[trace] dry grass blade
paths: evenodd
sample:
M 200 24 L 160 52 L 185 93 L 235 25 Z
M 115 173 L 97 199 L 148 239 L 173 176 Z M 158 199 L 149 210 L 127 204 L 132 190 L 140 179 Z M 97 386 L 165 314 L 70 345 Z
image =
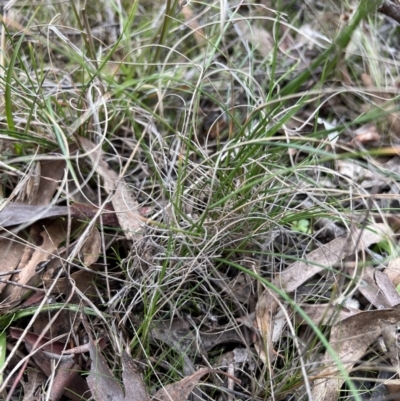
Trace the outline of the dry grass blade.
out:
M 378 377 L 375 355 L 364 350 L 377 335 L 391 339 L 393 319 L 398 315 L 400 272 L 394 261 L 382 274 L 389 260 L 398 257 L 400 158 L 394 139 L 400 137 L 396 24 L 388 18 L 376 18 L 379 5 L 400 3 L 396 0 L 327 1 L 263 0 L 259 3 L 226 0 L 147 2 L 123 0 L 100 0 L 93 2 L 60 1 L 9 1 L 1 35 L 0 118 L 0 196 L 3 200 L 0 276 L 1 296 L 0 349 L 0 398 L 73 399 L 63 388 L 68 386 L 82 399 L 129 401 L 207 399 L 312 400 L 310 374 L 315 381 L 331 375 L 328 392 L 318 381 L 313 391 L 320 397 L 337 398 L 344 380 L 342 401 L 361 401 L 354 376 L 362 371 L 347 358 L 363 359 L 374 372 L 364 379 L 365 387 Z M 38 332 L 48 336 L 45 342 L 65 335 L 69 356 L 32 345 Z M 41 382 L 36 394 L 20 381 L 29 362 L 46 371 L 46 379 L 29 376 Z M 383 235 L 361 226 L 390 220 L 394 232 Z M 364 313 L 372 307 L 395 309 L 370 315 L 382 322 L 385 316 L 391 322 L 387 331 Z M 311 369 L 328 349 L 321 378 Z M 76 314 L 82 304 L 89 321 L 80 319 Z M 93 338 L 110 339 L 105 350 Z M 134 359 L 149 362 L 139 372 Z M 353 327 L 365 320 L 369 329 Z M 24 331 L 19 338 L 11 326 Z M 130 348 L 132 358 L 120 350 Z M 81 389 L 72 389 L 80 378 Z M 348 344 L 357 348 L 349 354 Z

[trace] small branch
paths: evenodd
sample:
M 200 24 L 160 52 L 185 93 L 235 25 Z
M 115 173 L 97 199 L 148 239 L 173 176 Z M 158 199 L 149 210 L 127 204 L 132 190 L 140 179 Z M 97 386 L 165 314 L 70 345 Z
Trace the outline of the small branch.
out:
M 400 24 L 400 4 L 396 4 L 391 0 L 384 0 L 382 4 L 378 9 L 378 11 L 393 19 Z

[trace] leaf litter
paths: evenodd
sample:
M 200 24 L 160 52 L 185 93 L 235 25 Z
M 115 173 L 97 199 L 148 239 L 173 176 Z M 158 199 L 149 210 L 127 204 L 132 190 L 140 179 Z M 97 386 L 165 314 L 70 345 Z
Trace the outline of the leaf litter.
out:
M 288 119 L 271 109 L 271 120 L 277 123 L 275 132 L 254 164 L 267 177 L 261 185 L 252 185 L 252 177 L 244 172 L 251 166 L 243 165 L 243 176 L 232 181 L 228 192 L 218 174 L 230 174 L 230 155 L 220 145 L 232 146 L 242 157 L 240 137 L 252 147 L 252 132 L 265 118 L 259 104 L 246 104 L 253 95 L 237 75 L 230 91 L 217 72 L 212 82 L 207 76 L 199 99 L 186 98 L 188 86 L 145 85 L 137 90 L 147 107 L 138 107 L 129 96 L 125 98 L 135 122 L 113 120 L 122 111 L 116 109 L 110 120 L 116 137 L 108 136 L 108 115 L 98 110 L 109 101 L 114 102 L 120 91 L 105 93 L 104 80 L 97 76 L 91 93 L 80 93 L 74 81 L 67 103 L 87 105 L 71 127 L 64 114 L 55 133 L 43 124 L 33 125 L 54 144 L 52 153 L 41 154 L 24 169 L 9 180 L 7 201 L 0 212 L 0 252 L 1 330 L 7 331 L 9 347 L 22 342 L 25 346 L 1 367 L 5 379 L 0 389 L 8 401 L 22 386 L 24 399 L 40 400 L 47 391 L 49 399 L 139 400 L 238 399 L 304 399 L 338 400 L 338 393 L 348 396 L 352 381 L 343 375 L 343 368 L 350 376 L 365 366 L 381 372 L 392 367 L 398 375 L 399 272 L 397 254 L 387 255 L 388 243 L 398 244 L 399 219 L 388 212 L 399 192 L 394 178 L 399 172 L 397 150 L 382 127 L 386 122 L 397 137 L 397 111 L 386 116 L 387 121 L 352 124 L 344 131 L 329 111 L 347 110 L 349 116 L 365 115 L 373 102 L 356 102 L 356 92 L 333 96 L 316 102 L 321 116 L 313 126 L 312 101 L 299 107 L 292 98 L 287 100 Z M 284 70 L 275 72 L 283 90 L 296 82 L 298 66 L 308 69 L 321 50 L 328 49 L 337 28 L 329 17 L 323 35 L 303 7 L 299 12 L 300 28 L 293 29 L 286 14 L 279 20 L 269 0 L 262 6 L 240 5 L 235 12 L 244 13 L 226 26 L 225 51 L 218 63 L 239 49 L 261 59 L 273 58 Z M 286 176 L 273 165 L 264 165 L 264 157 L 275 159 L 272 150 L 276 143 L 298 144 L 323 126 L 335 132 L 318 143 L 329 153 L 350 152 L 353 157 L 307 164 L 311 145 L 283 149 L 289 167 L 307 165 L 308 171 Z M 204 52 L 212 38 L 207 20 L 209 8 L 182 2 L 171 21 L 183 20 L 179 30 L 187 31 L 198 52 Z M 187 112 L 199 119 L 199 137 L 188 143 L 179 126 L 181 115 L 174 114 L 165 132 L 156 117 L 174 113 L 177 107 L 167 99 L 179 98 L 187 105 L 201 102 L 202 108 Z M 75 32 L 62 32 L 61 26 L 50 28 L 58 45 L 77 50 L 92 69 L 92 63 L 74 43 Z M 335 90 L 357 84 L 346 66 L 351 51 L 341 61 Z M 83 42 L 95 58 L 94 43 L 89 21 L 82 12 L 86 32 Z M 52 70 L 57 83 L 46 77 L 43 83 L 55 88 L 74 78 L 72 72 L 57 78 L 60 71 Z M 334 355 L 320 345 L 312 349 L 316 328 L 321 328 Z M 372 76 L 363 72 L 359 78 L 371 94 L 379 90 Z M 268 104 L 258 72 L 252 81 L 260 102 Z M 282 211 L 274 215 L 274 208 L 289 188 L 295 188 Z M 316 67 L 303 83 L 303 89 L 312 88 L 321 71 Z M 374 102 L 382 110 L 390 110 L 390 90 Z M 67 304 L 73 309 L 50 311 L 43 302 Z M 389 378 L 383 384 L 392 395 L 398 391 L 397 379 Z M 192 82 L 198 71 L 190 66 L 181 82 Z M 263 221 L 258 227 L 247 227 L 244 216 Z M 350 214 L 333 209 L 334 201 L 349 206 Z M 250 185 L 255 192 L 243 203 L 241 197 Z M 231 17 L 221 10 L 221 29 Z M 319 207 L 316 222 L 306 213 Z M 91 312 L 89 316 L 77 317 L 82 307 Z M 183 165 L 187 169 L 182 180 L 176 174 Z M 350 21 L 349 9 L 337 20 Z M 13 26 L 24 25 L 17 12 Z M 105 9 L 106 20 L 114 24 L 114 17 Z M 108 140 L 103 143 L 87 138 L 91 135 Z M 223 206 L 212 209 L 213 192 L 219 193 L 213 203 Z M 364 153 L 368 148 L 376 152 L 376 158 Z M 145 130 L 137 137 L 135 123 Z M 9 163 L 18 167 L 24 156 Z M 120 55 L 114 54 L 116 64 L 123 63 Z M 220 171 L 219 156 L 227 163 Z M 359 44 L 354 40 L 349 48 L 355 50 Z M 62 97 L 53 99 L 62 108 Z M 211 159 L 216 171 L 208 171 Z M 370 355 L 380 355 L 378 364 Z M 181 58 L 170 65 L 182 65 Z M 393 259 L 379 258 L 379 252 Z M 230 35 L 238 39 L 228 44 Z M 61 126 L 69 135 L 60 134 Z

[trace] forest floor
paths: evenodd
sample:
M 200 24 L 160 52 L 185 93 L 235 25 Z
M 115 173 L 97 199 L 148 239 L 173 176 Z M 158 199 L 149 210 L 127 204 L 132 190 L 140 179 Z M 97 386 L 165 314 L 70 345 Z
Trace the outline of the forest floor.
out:
M 400 114 L 399 97 L 400 1 L 392 0 L 337 1 L 333 0 L 187 1 L 168 0 L 28 1 L 3 1 L 0 50 L 0 399 L 7 400 L 225 401 L 378 400 L 399 399 L 400 387 L 400 216 Z

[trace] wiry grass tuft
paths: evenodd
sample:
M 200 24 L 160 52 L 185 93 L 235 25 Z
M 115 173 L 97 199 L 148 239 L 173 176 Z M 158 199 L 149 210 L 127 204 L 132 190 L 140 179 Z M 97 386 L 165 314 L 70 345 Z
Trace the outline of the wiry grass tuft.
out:
M 59 312 L 68 309 L 78 320 L 80 311 L 87 315 L 95 337 L 106 337 L 110 342 L 104 352 L 115 375 L 120 378 L 120 354 L 126 349 L 140 365 L 149 394 L 194 372 L 198 364 L 228 371 L 227 356 L 239 349 L 249 354 L 233 373 L 242 381 L 228 389 L 227 379 L 214 372 L 194 394 L 205 399 L 304 400 L 312 398 L 313 380 L 319 377 L 321 355 L 328 349 L 337 365 L 335 373 L 346 380 L 340 399 L 359 399 L 368 377 L 353 381 L 329 343 L 329 325 L 320 326 L 302 309 L 313 304 L 336 305 L 357 297 L 357 275 L 334 264 L 291 293 L 272 284 L 286 268 L 334 239 L 364 228 L 373 221 L 392 225 L 387 217 L 397 212 L 398 171 L 387 163 L 397 152 L 397 71 L 395 26 L 378 15 L 375 2 L 363 1 L 355 8 L 344 2 L 227 2 L 129 1 L 101 0 L 94 3 L 64 2 L 19 3 L 4 7 L 0 67 L 0 135 L 2 182 L 0 188 L 3 201 L 41 205 L 38 180 L 46 162 L 60 161 L 60 173 L 48 206 L 82 203 L 104 211 L 113 194 L 106 193 L 101 173 L 79 144 L 79 137 L 87 138 L 103 152 L 104 160 L 137 200 L 144 234 L 135 241 L 127 241 L 122 230 L 104 217 L 90 223 L 98 229 L 100 258 L 89 266 L 84 264 L 81 247 L 92 226 L 80 219 L 63 218 L 62 226 L 68 234 L 54 252 L 63 268 L 48 280 L 39 274 L 29 285 L 51 290 Z M 271 360 L 255 321 L 261 295 L 267 287 L 279 300 L 286 327 L 274 342 L 275 359 Z M 395 236 L 366 251 L 363 259 L 350 256 L 343 261 L 361 268 L 395 258 Z M 21 314 L 21 304 L 15 302 L 0 319 L 1 330 L 7 333 L 9 325 L 34 326 L 39 313 Z M 12 400 L 11 387 L 18 362 L 1 358 L 3 377 L 2 394 Z M 20 241 L 9 233 L 19 234 L 30 248 L 39 247 L 29 232 L 14 227 L 0 237 Z M 78 346 L 82 329 L 72 323 L 64 333 Z M 86 287 L 71 279 L 77 271 L 92 275 Z M 360 128 L 377 134 L 374 140 L 357 140 Z M 56 329 L 46 327 L 46 337 L 55 337 Z M 17 341 L 7 337 L 10 350 Z M 64 280 L 64 286 L 53 280 L 56 276 Z

